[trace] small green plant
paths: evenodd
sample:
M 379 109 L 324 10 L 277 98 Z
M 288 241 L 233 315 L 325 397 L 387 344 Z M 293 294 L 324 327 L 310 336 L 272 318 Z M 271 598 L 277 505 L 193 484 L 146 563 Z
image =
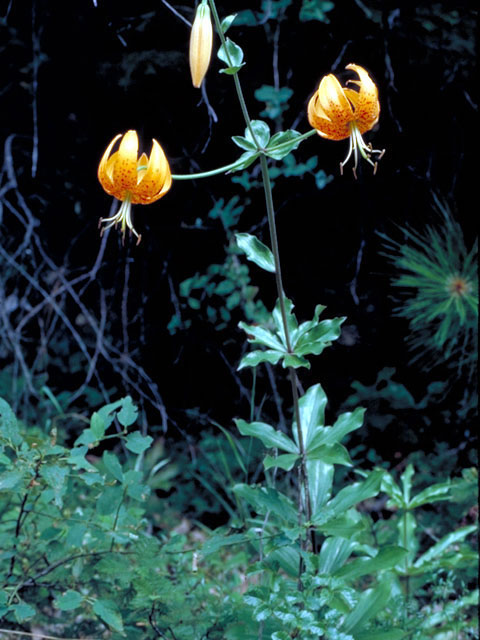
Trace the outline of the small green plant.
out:
M 478 276 L 477 271 L 478 243 L 476 239 L 469 249 L 464 240 L 462 229 L 453 216 L 447 204 L 433 193 L 435 204 L 441 218 L 438 226 L 428 226 L 423 232 L 407 227 L 399 228 L 405 239 L 401 242 L 379 233 L 385 242 L 385 254 L 399 274 L 394 277 L 392 284 L 401 291 L 401 302 L 395 309 L 395 313 L 409 321 L 410 333 L 405 340 L 413 354 L 411 363 L 419 361 L 428 369 L 437 364 L 446 363 L 459 375 L 464 370 L 470 378 L 475 374 L 477 358 L 478 332 Z

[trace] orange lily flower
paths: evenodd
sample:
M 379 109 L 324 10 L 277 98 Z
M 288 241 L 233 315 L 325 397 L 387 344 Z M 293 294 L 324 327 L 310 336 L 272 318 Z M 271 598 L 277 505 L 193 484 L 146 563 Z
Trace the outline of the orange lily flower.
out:
M 144 152 L 138 159 L 138 137 L 136 131 L 130 130 L 123 135 L 119 134 L 111 141 L 102 157 L 98 169 L 98 178 L 105 191 L 122 202 L 118 211 L 114 216 L 107 218 L 100 218 L 99 226 L 105 222 L 109 224 L 102 228 L 102 233 L 107 229 L 120 223 L 123 239 L 127 228 L 138 238 L 137 245 L 141 238 L 132 225 L 131 210 L 131 204 L 150 204 L 164 196 L 170 188 L 172 182 L 170 166 L 161 147 L 157 141 L 153 138 L 150 158 Z M 119 138 L 122 138 L 117 151 L 110 155 L 115 144 Z
M 197 9 L 190 36 L 189 57 L 190 68 L 193 86 L 196 88 L 200 87 L 208 69 L 210 62 L 212 50 L 213 34 L 213 29 L 210 16 L 210 8 L 206 0 L 203 0 Z
M 330 140 L 341 140 L 350 137 L 350 147 L 346 158 L 340 165 L 341 172 L 353 153 L 355 162 L 353 172 L 356 178 L 356 170 L 358 162 L 358 151 L 374 168 L 374 174 L 378 164 L 371 159 L 371 154 L 379 154 L 378 160 L 383 156 L 384 150 L 374 150 L 371 145 L 364 142 L 362 134 L 372 129 L 374 125 L 378 122 L 380 110 L 377 87 L 363 67 L 355 64 L 350 64 L 345 67 L 357 73 L 359 80 L 350 80 L 346 83 L 358 85 L 358 91 L 348 87 L 342 87 L 336 77 L 332 74 L 323 77 L 317 90 L 310 100 L 308 106 L 308 120 L 312 127 L 316 129 L 319 135 Z

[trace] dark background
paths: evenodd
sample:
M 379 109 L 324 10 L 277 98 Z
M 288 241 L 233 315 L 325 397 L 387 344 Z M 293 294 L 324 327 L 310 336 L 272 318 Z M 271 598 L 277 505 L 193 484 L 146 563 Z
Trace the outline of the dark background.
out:
M 233 416 L 249 416 L 248 392 L 252 384 L 250 371 L 234 371 L 245 349 L 243 333 L 235 326 L 242 316 L 234 314 L 226 330 L 218 331 L 202 315 L 188 310 L 191 328 L 170 335 L 167 329 L 183 280 L 225 259 L 225 235 L 220 223 L 206 216 L 216 200 L 238 195 L 251 201 L 239 220 L 238 231 L 254 232 L 268 242 L 262 189 L 245 192 L 227 176 L 173 184 L 171 191 L 156 205 L 134 208 L 134 224 L 143 237 L 139 247 L 112 231 L 100 239 L 97 223 L 110 212 L 111 201 L 95 178 L 99 159 L 110 140 L 118 133 L 136 128 L 147 153 L 153 136 L 162 144 L 175 174 L 203 171 L 235 160 L 239 152 L 229 138 L 243 133 L 244 125 L 231 78 L 218 72 L 221 64 L 214 56 L 206 81 L 208 99 L 219 120 L 212 120 L 200 91 L 192 88 L 188 66 L 189 28 L 161 0 L 128 2 L 82 0 L 26 3 L 13 1 L 2 4 L 2 46 L 1 141 L 5 145 L 0 242 L 10 256 L 23 247 L 15 261 L 43 287 L 39 292 L 12 263 L 5 260 L 4 323 L 7 297 L 10 302 L 9 326 L 13 329 L 29 311 L 17 301 L 44 305 L 24 326 L 21 338 L 4 337 L 0 362 L 5 368 L 2 391 L 17 405 L 45 407 L 42 383 L 67 407 L 81 411 L 129 393 L 144 410 L 145 421 L 177 437 L 179 433 L 195 438 L 210 418 L 230 427 Z M 447 201 L 463 228 L 468 246 L 473 242 L 478 165 L 475 136 L 478 107 L 475 70 L 475 12 L 469 2 L 339 2 L 326 14 L 328 22 L 298 20 L 300 2 L 294 0 L 280 22 L 268 20 L 261 26 L 232 25 L 229 35 L 244 49 L 246 64 L 240 75 L 251 117 L 256 117 L 264 107 L 253 95 L 262 84 L 273 84 L 273 39 L 278 24 L 278 84 L 294 90 L 282 124 L 307 132 L 306 105 L 323 75 L 332 72 L 345 81 L 344 67 L 352 61 L 367 68 L 378 85 L 382 112 L 378 126 L 365 138 L 386 151 L 375 177 L 365 163 L 356 182 L 348 166 L 342 178 L 337 167 L 347 153 L 348 141 L 332 143 L 312 136 L 294 153 L 298 163 L 318 154 L 318 166 L 334 179 L 320 191 L 312 175 L 277 179 L 274 191 L 285 287 L 300 319 L 311 319 L 316 303 L 328 305 L 324 317 L 348 316 L 344 337 L 300 373 L 304 388 L 320 381 L 328 394 L 330 419 L 342 408 L 354 379 L 371 386 L 383 367 L 396 367 L 396 378 L 420 402 L 432 380 L 448 380 L 448 389 L 430 410 L 428 420 L 417 412 L 398 413 L 382 443 L 375 440 L 375 429 L 365 432 L 385 458 L 394 460 L 419 447 L 429 451 L 435 439 L 466 448 L 472 428 L 472 415 L 457 417 L 467 382 L 440 365 L 430 371 L 411 364 L 405 345 L 408 322 L 393 316 L 392 268 L 383 256 L 379 231 L 395 237 L 397 225 L 409 224 L 418 230 L 438 220 L 431 193 Z M 276 302 L 273 278 L 250 264 L 251 277 L 268 309 Z M 71 321 L 91 356 L 95 372 L 82 389 L 88 363 L 58 312 L 59 306 Z M 260 2 L 239 2 L 218 2 L 221 16 L 251 8 L 261 22 Z M 266 398 L 263 419 L 276 415 L 267 378 L 261 371 L 256 399 Z M 21 358 L 32 375 L 31 386 L 15 387 L 13 375 L 22 372 Z M 192 22 L 193 5 L 171 1 L 176 11 Z M 44 301 L 57 287 L 63 288 L 56 307 Z M 26 224 L 22 201 L 38 224 Z M 16 188 L 7 188 L 11 167 L 16 173 Z M 289 392 L 279 370 L 277 381 L 280 392 Z M 32 177 L 32 149 L 38 150 L 38 164 Z M 98 353 L 99 334 L 108 351 Z M 65 285 L 84 274 L 80 285 Z M 351 293 L 354 279 L 358 301 Z

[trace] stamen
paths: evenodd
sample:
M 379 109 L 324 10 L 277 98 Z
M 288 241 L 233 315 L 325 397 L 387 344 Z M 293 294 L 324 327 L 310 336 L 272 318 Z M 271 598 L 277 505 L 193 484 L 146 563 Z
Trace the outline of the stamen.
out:
M 364 159 L 373 166 L 373 173 L 375 176 L 378 166 L 378 162 L 383 156 L 386 149 L 380 150 L 373 149 L 371 143 L 365 143 L 355 121 L 350 124 L 350 144 L 349 151 L 346 158 L 340 165 L 340 172 L 343 176 L 343 168 L 350 158 L 353 151 L 354 159 L 354 165 L 352 169 L 355 179 L 357 179 L 358 151 Z M 377 160 L 373 161 L 370 156 L 373 154 L 379 154 Z

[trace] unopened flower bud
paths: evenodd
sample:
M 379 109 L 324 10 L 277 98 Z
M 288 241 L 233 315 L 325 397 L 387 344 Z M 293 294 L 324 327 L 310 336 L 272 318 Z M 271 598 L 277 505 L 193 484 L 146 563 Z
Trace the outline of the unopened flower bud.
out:
M 207 72 L 211 57 L 213 37 L 213 31 L 210 14 L 210 10 L 207 0 L 202 0 L 197 9 L 195 19 L 192 27 L 190 39 L 189 58 L 193 87 L 199 88 Z

